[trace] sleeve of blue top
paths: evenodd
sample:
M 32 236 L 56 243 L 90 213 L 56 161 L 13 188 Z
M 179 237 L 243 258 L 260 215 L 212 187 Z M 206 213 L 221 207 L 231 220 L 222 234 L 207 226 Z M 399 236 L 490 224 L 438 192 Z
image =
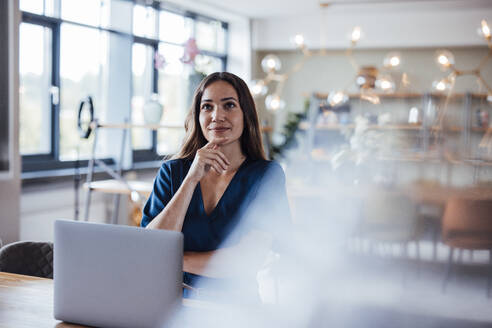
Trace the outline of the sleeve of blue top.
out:
M 141 223 L 141 227 L 146 227 L 165 207 L 172 198 L 172 188 L 171 169 L 169 163 L 165 162 L 161 167 L 155 179 L 152 192 L 146 203 L 144 207 L 143 212 Z

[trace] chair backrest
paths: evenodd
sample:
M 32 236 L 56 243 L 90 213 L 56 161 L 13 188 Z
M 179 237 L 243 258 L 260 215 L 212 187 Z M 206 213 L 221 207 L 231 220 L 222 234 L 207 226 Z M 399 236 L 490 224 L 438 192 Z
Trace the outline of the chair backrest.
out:
M 53 243 L 47 242 L 39 242 L 21 241 L 5 245 L 0 250 L 0 271 L 46 278 L 53 278 Z
M 458 198 L 452 198 L 447 202 L 443 217 L 442 232 L 444 241 L 458 234 L 471 236 L 472 235 L 478 235 L 483 237 L 488 235 L 491 241 L 492 239 L 492 199 L 480 199 Z

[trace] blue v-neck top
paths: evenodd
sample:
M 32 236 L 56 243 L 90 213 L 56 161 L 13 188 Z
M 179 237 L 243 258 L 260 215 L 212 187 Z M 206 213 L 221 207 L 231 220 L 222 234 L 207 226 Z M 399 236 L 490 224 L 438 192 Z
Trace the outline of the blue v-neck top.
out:
M 205 211 L 199 183 L 194 191 L 184 221 L 182 229 L 184 236 L 184 251 L 192 251 L 199 252 L 210 251 L 236 244 L 245 234 L 254 229 L 271 232 L 274 236 L 290 223 L 290 214 L 285 187 L 285 175 L 279 164 L 273 161 L 246 159 L 235 174 L 216 206 L 208 216 Z M 153 190 L 143 210 L 141 226 L 145 227 L 156 216 L 162 211 L 180 187 L 190 168 L 192 161 L 187 159 L 175 159 L 164 162 L 155 178 Z M 185 272 L 184 281 L 192 285 L 197 276 Z

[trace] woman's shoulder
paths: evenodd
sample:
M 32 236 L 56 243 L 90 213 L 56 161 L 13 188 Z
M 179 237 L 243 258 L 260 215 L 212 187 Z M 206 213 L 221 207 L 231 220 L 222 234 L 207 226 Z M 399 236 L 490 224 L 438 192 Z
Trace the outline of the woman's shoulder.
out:
M 164 160 L 161 166 L 161 168 L 171 169 L 189 166 L 191 163 L 191 161 L 189 159 L 185 158 L 173 158 L 165 160 Z
M 277 161 L 273 160 L 265 160 L 261 159 L 259 160 L 251 160 L 249 166 L 249 168 L 253 171 L 258 174 L 267 175 L 274 174 L 278 175 L 279 174 L 283 175 L 284 174 L 283 170 L 281 166 Z
M 254 160 L 249 159 L 250 166 L 255 168 L 262 169 L 281 169 L 281 167 L 279 163 L 277 161 L 273 160 L 266 160 L 262 159 Z
M 184 173 L 188 171 L 191 165 L 191 160 L 184 158 L 174 158 L 172 159 L 168 159 L 163 161 L 160 168 L 160 174 L 163 175 L 174 175 L 180 172 Z

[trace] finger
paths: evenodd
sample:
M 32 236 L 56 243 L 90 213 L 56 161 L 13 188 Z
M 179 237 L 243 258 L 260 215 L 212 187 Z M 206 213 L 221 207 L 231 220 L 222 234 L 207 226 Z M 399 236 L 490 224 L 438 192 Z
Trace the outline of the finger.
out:
M 223 152 L 217 149 L 214 149 L 217 154 L 229 165 L 230 165 L 230 162 Z
M 222 170 L 219 165 L 215 160 L 207 158 L 206 159 L 205 157 L 204 162 L 212 167 L 218 174 L 221 174 L 223 172 L 223 168 Z
M 212 160 L 216 162 L 220 165 L 223 170 L 227 170 L 228 166 L 218 154 L 212 152 L 208 152 L 206 153 L 205 154 L 205 158 Z
M 220 150 L 216 150 L 212 149 L 213 150 L 209 150 L 209 153 L 216 155 L 217 157 L 218 158 L 226 164 L 227 166 L 230 165 L 230 162 L 225 155 Z
M 213 149 L 213 146 L 214 148 L 216 144 L 212 141 L 214 140 L 210 141 L 207 144 L 201 148 L 204 149 Z

